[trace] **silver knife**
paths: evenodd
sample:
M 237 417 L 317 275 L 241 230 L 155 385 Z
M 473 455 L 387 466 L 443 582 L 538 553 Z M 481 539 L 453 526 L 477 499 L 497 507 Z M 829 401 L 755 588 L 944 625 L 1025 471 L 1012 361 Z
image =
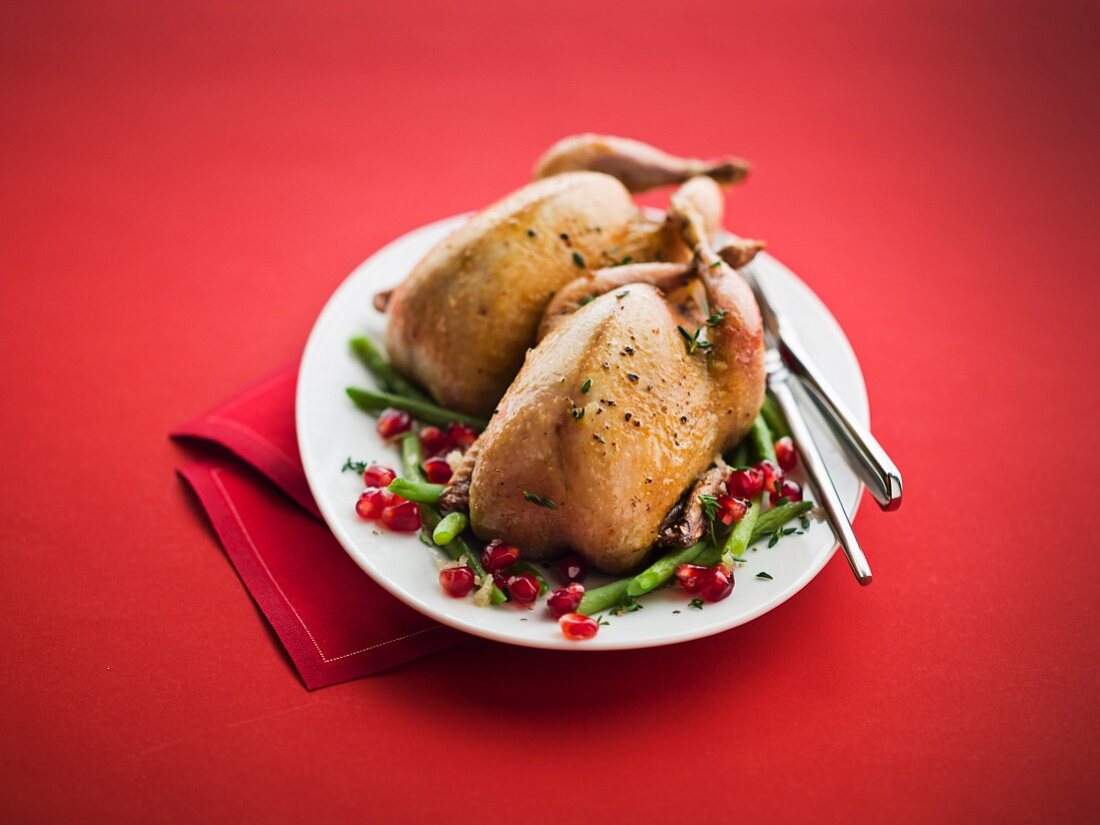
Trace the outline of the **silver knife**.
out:
M 752 288 L 760 307 L 766 329 L 774 339 L 784 364 L 799 379 L 835 434 L 842 448 L 852 461 L 855 469 L 881 508 L 886 511 L 895 510 L 901 505 L 903 488 L 900 471 L 868 429 L 858 422 L 810 358 L 793 328 L 776 308 L 768 293 L 764 277 L 750 265 L 740 270 Z

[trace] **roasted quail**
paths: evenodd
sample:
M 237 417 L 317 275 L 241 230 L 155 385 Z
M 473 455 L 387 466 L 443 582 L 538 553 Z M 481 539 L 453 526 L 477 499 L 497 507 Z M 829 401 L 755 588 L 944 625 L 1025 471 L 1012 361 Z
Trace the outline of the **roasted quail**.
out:
M 675 158 L 638 142 L 587 135 L 566 139 L 551 150 L 538 165 L 536 180 L 483 211 L 431 250 L 401 285 L 377 302 L 390 314 L 385 343 L 392 363 L 399 371 L 424 386 L 442 406 L 483 417 L 491 413 L 522 365 L 527 348 L 533 346 L 542 312 L 558 290 L 579 275 L 604 266 L 641 261 L 683 261 L 690 255 L 678 229 L 667 222 L 650 220 L 635 206 L 629 191 L 686 181 L 690 172 L 704 171 L 725 182 L 740 181 L 747 168 L 742 162 L 723 160 L 710 163 Z M 711 232 L 720 224 L 724 199 L 713 178 L 695 178 L 682 187 L 680 199 L 691 203 Z

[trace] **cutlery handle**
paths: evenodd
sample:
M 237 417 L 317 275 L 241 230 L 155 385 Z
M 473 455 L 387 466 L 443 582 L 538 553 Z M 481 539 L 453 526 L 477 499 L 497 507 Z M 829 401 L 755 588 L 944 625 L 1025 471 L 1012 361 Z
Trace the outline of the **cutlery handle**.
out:
M 788 375 L 776 374 L 769 376 L 769 387 L 786 418 L 804 466 L 827 514 L 833 530 L 860 585 L 869 585 L 872 580 L 872 574 L 867 560 L 859 544 L 822 457 L 788 383 Z
M 902 499 L 902 480 L 900 471 L 867 428 L 857 421 L 803 350 L 800 344 L 790 336 L 781 336 L 780 345 L 785 363 L 794 375 L 800 379 L 827 422 L 837 435 L 839 443 L 856 465 L 857 471 L 882 509 L 888 511 L 899 509 Z

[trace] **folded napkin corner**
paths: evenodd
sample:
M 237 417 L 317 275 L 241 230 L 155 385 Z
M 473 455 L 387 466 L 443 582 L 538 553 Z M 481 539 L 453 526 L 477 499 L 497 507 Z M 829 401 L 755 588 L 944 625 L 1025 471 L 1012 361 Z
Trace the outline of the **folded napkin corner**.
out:
M 341 547 L 321 519 L 309 490 L 298 454 L 294 425 L 295 368 L 290 366 L 257 383 L 202 416 L 172 430 L 172 438 L 194 439 L 219 445 L 234 455 L 210 455 L 177 469 L 197 496 L 239 577 L 284 646 L 307 688 L 314 689 L 367 675 L 453 645 L 470 637 L 438 624 L 398 601 L 367 576 Z M 240 464 L 234 456 L 251 466 L 256 472 Z

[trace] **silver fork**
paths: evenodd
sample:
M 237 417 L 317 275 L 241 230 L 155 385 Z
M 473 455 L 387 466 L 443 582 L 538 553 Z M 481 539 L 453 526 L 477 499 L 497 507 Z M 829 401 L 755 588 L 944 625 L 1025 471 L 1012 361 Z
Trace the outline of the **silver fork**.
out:
M 773 341 L 768 341 L 765 358 L 768 386 L 787 420 L 804 466 L 825 510 L 832 528 L 854 574 L 861 585 L 869 585 L 872 580 L 872 572 L 844 509 L 817 445 L 797 404 L 790 385 L 791 375 Z

